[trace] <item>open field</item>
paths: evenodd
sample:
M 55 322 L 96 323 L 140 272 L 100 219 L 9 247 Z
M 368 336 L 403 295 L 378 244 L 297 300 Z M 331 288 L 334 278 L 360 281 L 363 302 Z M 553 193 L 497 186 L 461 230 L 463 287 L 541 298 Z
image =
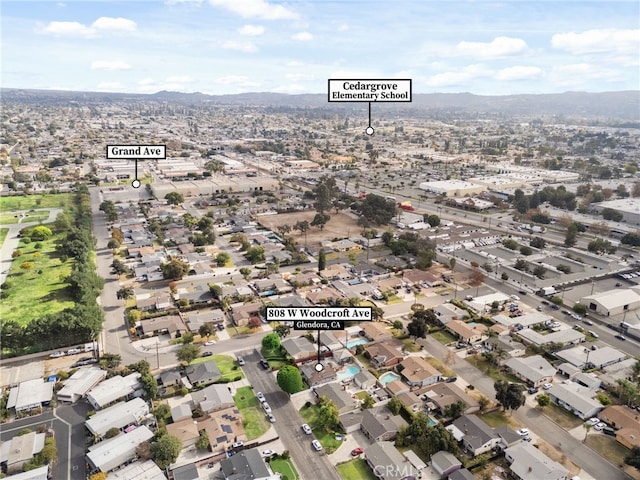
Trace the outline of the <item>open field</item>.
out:
M 264 412 L 258 400 L 255 396 L 251 387 L 240 387 L 234 397 L 235 404 L 238 408 L 242 417 L 246 435 L 248 440 L 254 439 L 262 435 L 269 429 L 270 425 L 267 420 Z
M 0 197 L 0 212 L 7 212 L 13 210 L 26 210 L 38 208 L 62 208 L 70 202 L 71 198 L 71 194 L 63 194 L 46 194 L 22 196 Z
M 39 250 L 35 248 L 36 242 L 25 244 L 21 242 L 19 248 L 22 252 L 21 256 L 14 259 L 6 281 L 10 284 L 7 297 L 0 300 L 0 318 L 6 321 L 13 320 L 22 325 L 26 325 L 32 320 L 45 315 L 59 312 L 75 304 L 68 296 L 65 289 L 67 285 L 63 281 L 71 272 L 71 260 L 62 264 L 56 252 L 55 245 L 59 237 L 55 236 L 48 240 L 40 242 L 43 247 Z M 26 262 L 32 263 L 32 268 L 28 269 L 20 268 Z
M 19 214 L 15 214 L 11 212 L 4 212 L 0 213 L 0 224 L 3 225 L 14 224 L 18 224 L 20 220 L 24 223 L 39 222 L 46 220 L 50 214 L 49 210 L 37 210 L 39 211 L 28 212 L 24 213 L 21 219 L 16 216 Z
M 362 231 L 362 227 L 358 226 L 356 216 L 346 213 L 341 212 L 337 214 L 330 213 L 331 218 L 322 231 L 317 227 L 311 227 L 306 234 L 306 240 L 308 245 L 319 245 L 321 241 L 336 238 L 345 238 L 352 237 Z M 265 227 L 277 233 L 277 227 L 283 225 L 289 225 L 292 229 L 296 222 L 306 220 L 311 223 L 315 215 L 315 211 L 306 211 L 304 212 L 295 212 L 277 215 L 268 215 L 259 217 L 259 222 Z M 305 241 L 305 235 L 300 234 L 298 230 L 292 230 L 287 236 L 293 237 L 300 245 L 304 245 Z

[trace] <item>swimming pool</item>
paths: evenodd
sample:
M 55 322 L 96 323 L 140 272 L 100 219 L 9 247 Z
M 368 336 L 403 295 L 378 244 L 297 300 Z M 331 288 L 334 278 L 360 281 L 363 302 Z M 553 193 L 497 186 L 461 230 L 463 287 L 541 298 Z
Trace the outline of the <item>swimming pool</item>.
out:
M 357 366 L 353 365 L 350 365 L 337 372 L 337 378 L 341 380 L 354 377 L 356 375 L 360 372 L 360 370 Z
M 346 344 L 346 348 L 350 349 L 353 348 L 358 345 L 362 345 L 368 343 L 368 340 L 364 338 L 359 338 L 359 339 L 348 341 Z
M 393 372 L 387 372 L 385 373 L 379 377 L 379 381 L 383 386 L 393 381 L 401 379 L 399 375 Z
M 476 322 L 471 321 L 473 322 L 468 322 L 467 325 L 472 327 L 476 325 Z

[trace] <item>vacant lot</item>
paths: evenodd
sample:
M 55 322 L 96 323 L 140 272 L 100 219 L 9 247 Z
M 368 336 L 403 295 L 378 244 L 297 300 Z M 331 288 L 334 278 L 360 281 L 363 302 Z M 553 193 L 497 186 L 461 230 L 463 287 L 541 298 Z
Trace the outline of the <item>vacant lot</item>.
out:
M 20 243 L 19 248 L 23 254 L 14 259 L 6 281 L 9 285 L 9 289 L 2 289 L 7 292 L 7 297 L 0 300 L 0 317 L 4 320 L 13 320 L 22 325 L 26 325 L 32 320 L 45 315 L 59 312 L 74 305 L 73 301 L 68 297 L 64 280 L 71 273 L 71 261 L 61 262 L 55 250 L 55 244 L 59 237 L 55 236 L 50 239 L 39 243 L 41 248 L 37 249 L 38 242 L 33 242 L 28 244 Z
M 306 233 L 306 240 L 308 245 L 318 245 L 324 240 L 331 240 L 335 238 L 348 238 L 362 231 L 362 227 L 357 225 L 357 216 L 342 212 L 337 214 L 330 213 L 331 218 L 322 231 L 317 227 L 311 227 Z M 296 222 L 306 220 L 311 223 L 315 215 L 315 211 L 306 211 L 275 215 L 259 216 L 259 222 L 265 227 L 277 233 L 278 233 L 277 226 L 288 225 L 292 230 L 287 236 L 293 237 L 300 245 L 304 245 L 305 241 L 305 236 L 298 231 L 292 229 Z
M 258 400 L 255 396 L 251 387 L 240 387 L 234 397 L 235 404 L 238 408 L 242 417 L 246 435 L 248 440 L 252 440 L 262 435 L 268 430 L 270 425 L 266 418 L 265 414 Z
M 68 204 L 71 198 L 71 194 L 43 194 L 39 195 L 16 196 L 0 198 L 0 211 L 5 212 L 16 210 L 26 210 L 38 208 L 61 208 Z

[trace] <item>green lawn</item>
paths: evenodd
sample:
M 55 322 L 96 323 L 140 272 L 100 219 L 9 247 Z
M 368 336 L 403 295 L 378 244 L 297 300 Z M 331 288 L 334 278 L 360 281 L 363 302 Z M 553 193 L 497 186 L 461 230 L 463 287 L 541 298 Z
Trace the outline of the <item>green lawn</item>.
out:
M 281 459 L 273 459 L 269 463 L 273 471 L 281 474 L 282 480 L 297 480 L 300 478 L 297 471 L 292 463 L 289 459 L 285 460 Z
M 553 403 L 543 408 L 543 413 L 552 420 L 564 428 L 568 430 L 576 427 L 582 424 L 584 422 L 582 420 L 568 411 L 558 406 Z
M 263 357 L 268 361 L 269 365 L 273 370 L 277 370 L 284 366 L 289 364 L 285 355 L 283 349 L 273 350 L 268 350 L 263 347 L 261 350 Z
M 441 343 L 445 345 L 452 343 L 456 341 L 456 338 L 449 332 L 443 329 L 431 333 L 431 336 Z
M 308 407 L 302 407 L 300 413 L 305 422 L 312 428 L 313 432 L 322 445 L 327 454 L 333 453 L 341 444 L 343 440 L 336 440 L 335 436 L 335 432 L 326 432 L 323 428 L 319 427 L 319 414 L 320 408 L 316 405 L 312 405 Z
M 488 425 L 494 428 L 505 425 L 512 425 L 512 419 L 506 415 L 504 411 L 498 410 L 493 411 L 485 413 L 479 415 Z
M 618 443 L 615 437 L 599 434 L 591 434 L 587 437 L 586 444 L 599 453 L 602 457 L 606 458 L 616 465 L 624 465 L 624 458 L 629 454 L 630 450 Z
M 59 312 L 67 308 L 73 307 L 74 303 L 69 297 L 66 291 L 67 284 L 62 280 L 71 273 L 71 259 L 62 264 L 54 249 L 59 236 L 54 236 L 48 240 L 41 242 L 42 248 L 36 251 L 36 242 L 25 244 L 21 242 L 19 248 L 22 252 L 22 256 L 14 258 L 7 281 L 11 286 L 7 291 L 9 296 L 0 301 L 0 318 L 7 320 L 14 320 L 23 325 L 27 325 L 31 320 L 45 315 Z M 25 262 L 30 262 L 34 265 L 29 271 L 19 267 Z
M 269 429 L 270 425 L 263 410 L 253 392 L 252 388 L 248 386 L 239 388 L 234 398 L 235 404 L 240 411 L 242 417 L 246 435 L 248 440 L 254 439 L 262 435 Z
M 50 214 L 49 210 L 42 211 L 38 211 L 30 212 L 25 213 L 21 223 L 40 222 L 47 219 Z M 15 216 L 16 214 L 9 212 L 0 213 L 0 224 L 18 224 L 20 219 Z
M 500 371 L 496 366 L 491 364 L 479 353 L 475 359 L 472 355 L 466 357 L 465 360 L 475 366 L 479 369 L 483 371 L 489 376 L 495 380 L 503 380 L 512 383 L 522 383 L 522 381 L 513 375 L 506 373 Z
M 207 357 L 199 357 L 195 359 L 190 363 L 191 365 L 201 363 L 210 360 L 214 360 L 221 373 L 222 377 L 221 380 L 228 378 L 232 381 L 237 378 L 239 380 L 244 378 L 244 374 L 237 364 L 234 357 L 226 355 L 215 355 Z
M 359 458 L 337 465 L 336 467 L 343 480 L 376 480 L 376 477 L 364 459 Z
M 61 208 L 67 204 L 71 199 L 72 194 L 42 194 L 38 195 L 16 196 L 0 198 L 0 211 L 5 212 L 13 210 L 28 210 L 38 208 Z
M 428 357 L 424 359 L 432 366 L 445 376 L 450 377 L 456 375 L 454 371 L 449 368 L 443 363 L 438 359 L 434 357 Z
M 7 228 L 0 228 L 0 246 L 2 246 L 7 236 L 9 229 Z

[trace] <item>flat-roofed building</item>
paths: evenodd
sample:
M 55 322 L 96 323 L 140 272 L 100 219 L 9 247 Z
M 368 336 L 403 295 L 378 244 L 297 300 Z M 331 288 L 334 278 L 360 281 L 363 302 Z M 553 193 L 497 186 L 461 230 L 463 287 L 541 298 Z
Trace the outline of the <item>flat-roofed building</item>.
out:
M 29 462 L 35 454 L 39 453 L 44 448 L 45 434 L 32 431 L 24 435 L 17 435 L 7 441 L 0 443 L 0 463 L 6 464 L 7 470 L 10 474 L 17 471 L 22 470 L 24 463 Z
M 59 402 L 70 403 L 74 403 L 83 398 L 86 394 L 106 377 L 106 371 L 96 367 L 90 367 L 88 368 L 80 368 L 70 377 L 66 380 L 62 389 L 58 391 L 57 398 Z
M 103 437 L 111 428 L 116 428 L 121 429 L 129 425 L 135 424 L 139 424 L 150 412 L 148 404 L 142 398 L 135 398 L 127 402 L 120 402 L 98 412 L 89 418 L 85 423 L 88 430 L 95 436 L 99 438 Z
M 615 289 L 587 296 L 581 298 L 580 303 L 586 306 L 589 311 L 597 313 L 604 316 L 620 315 L 627 311 L 634 311 L 640 308 L 640 294 L 633 289 Z
M 36 469 L 12 475 L 9 478 L 12 480 L 49 480 L 49 466 L 45 465 Z
M 89 402 L 94 408 L 99 409 L 103 408 L 114 402 L 123 398 L 129 398 L 142 388 L 140 381 L 141 373 L 135 372 L 125 377 L 115 376 L 100 383 L 87 394 L 87 398 Z
M 109 473 L 106 480 L 166 480 L 166 477 L 161 469 L 156 464 L 153 460 L 147 460 L 143 462 L 138 461 L 130 464 L 114 472 Z
M 53 397 L 53 382 L 45 382 L 43 379 L 39 378 L 22 382 L 17 386 L 10 390 L 7 402 L 7 408 L 13 408 L 18 412 L 40 408 L 44 405 L 48 405 Z
M 475 195 L 486 191 L 486 186 L 465 181 L 455 180 L 444 180 L 440 181 L 436 181 L 420 183 L 419 188 L 422 190 L 434 193 L 438 195 L 444 195 L 448 197 L 462 197 L 466 195 Z
M 154 435 L 152 431 L 145 426 L 141 426 L 127 433 L 123 433 L 115 437 L 98 443 L 89 447 L 89 451 L 86 456 L 89 463 L 94 469 L 104 472 L 109 472 L 129 461 L 136 457 L 135 449 L 142 443 L 151 439 Z

